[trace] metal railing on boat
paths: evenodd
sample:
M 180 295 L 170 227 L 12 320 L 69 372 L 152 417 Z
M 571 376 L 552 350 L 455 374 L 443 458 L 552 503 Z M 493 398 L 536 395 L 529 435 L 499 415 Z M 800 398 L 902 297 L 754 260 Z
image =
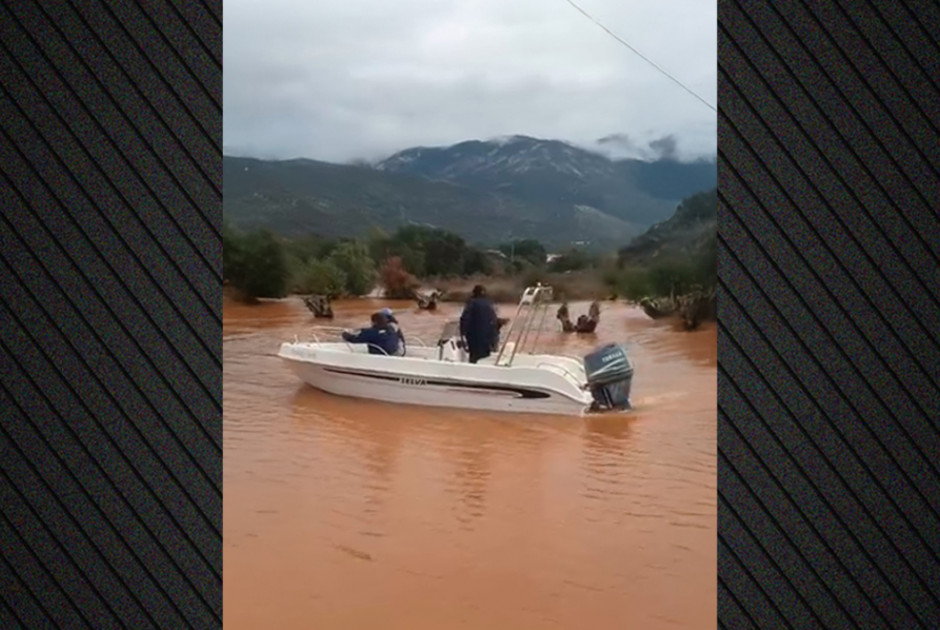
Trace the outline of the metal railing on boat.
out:
M 343 332 L 351 330 L 347 328 L 328 326 L 316 326 L 311 329 L 310 334 L 316 343 L 323 343 L 317 334 L 318 331 L 324 334 L 323 336 L 331 335 L 335 337 L 341 338 Z M 417 344 L 423 347 L 429 347 L 427 343 L 420 337 L 406 334 L 404 337 L 406 345 L 413 342 L 417 342 Z
M 318 344 L 325 343 L 316 332 L 319 331 L 325 336 L 329 334 L 347 346 L 351 352 L 355 352 L 354 344 L 351 343 L 342 338 L 342 333 L 348 330 L 340 327 L 316 326 L 310 332 L 310 336 L 313 338 L 313 342 Z M 368 348 L 375 348 L 380 351 L 383 356 L 390 356 L 383 348 L 377 345 L 369 343 L 362 344 Z M 294 335 L 294 343 L 300 343 L 299 335 Z
M 553 298 L 553 288 L 539 283 L 535 286 L 526 288 L 520 300 L 515 317 L 511 319 L 507 333 L 502 340 L 495 364 L 500 365 L 511 366 L 514 358 L 518 352 L 524 348 L 534 328 L 536 332 L 530 355 L 537 344 L 547 313 L 548 307 Z M 508 348 L 510 352 L 506 363 L 500 363 Z M 538 326 L 534 326 L 536 319 L 539 321 Z

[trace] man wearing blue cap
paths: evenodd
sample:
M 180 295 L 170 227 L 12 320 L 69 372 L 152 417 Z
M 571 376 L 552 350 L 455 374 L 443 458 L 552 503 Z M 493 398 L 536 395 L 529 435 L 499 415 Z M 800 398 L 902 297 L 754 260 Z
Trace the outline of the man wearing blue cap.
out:
M 386 317 L 386 319 L 389 323 L 389 327 L 395 332 L 399 340 L 399 344 L 398 349 L 395 354 L 397 356 L 405 356 L 405 339 L 399 323 L 394 316 L 393 312 L 390 308 L 386 307 L 379 312 Z
M 401 341 L 384 314 L 377 312 L 371 316 L 371 326 L 357 332 L 343 331 L 342 336 L 343 340 L 349 343 L 360 344 L 367 344 L 368 352 L 372 354 L 394 356 L 401 356 Z

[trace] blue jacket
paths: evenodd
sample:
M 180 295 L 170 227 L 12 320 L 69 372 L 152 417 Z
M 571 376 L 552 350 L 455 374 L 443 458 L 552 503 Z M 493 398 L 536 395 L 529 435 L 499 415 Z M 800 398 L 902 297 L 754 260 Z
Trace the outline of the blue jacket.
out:
M 490 350 L 497 341 L 498 337 L 498 325 L 496 311 L 490 299 L 485 297 L 471 298 L 466 305 L 460 319 L 460 333 L 467 341 L 468 346 L 472 349 L 483 351 Z
M 350 343 L 365 343 L 370 344 L 367 351 L 371 354 L 376 354 L 380 355 L 385 354 L 393 356 L 397 353 L 400 341 L 397 332 L 391 329 L 391 327 L 380 328 L 370 327 L 362 330 L 358 333 L 343 332 L 342 336 L 344 340 Z
M 392 318 L 388 321 L 390 321 L 390 329 L 397 335 L 399 342 L 399 346 L 397 351 L 400 356 L 405 356 L 405 338 L 400 326 L 396 319 Z

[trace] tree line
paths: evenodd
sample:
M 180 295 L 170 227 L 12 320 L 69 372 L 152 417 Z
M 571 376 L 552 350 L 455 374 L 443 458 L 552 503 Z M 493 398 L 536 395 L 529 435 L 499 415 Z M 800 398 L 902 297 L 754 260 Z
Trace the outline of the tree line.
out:
M 365 295 L 372 291 L 378 281 L 395 277 L 400 279 L 382 284 L 415 285 L 418 278 L 461 277 L 501 274 L 516 275 L 535 269 L 557 272 L 585 269 L 598 263 L 596 258 L 573 247 L 547 264 L 548 251 L 535 239 L 519 239 L 499 245 L 491 250 L 469 244 L 461 237 L 445 230 L 417 225 L 407 225 L 390 234 L 374 227 L 366 238 L 329 239 L 313 236 L 295 239 L 282 238 L 265 229 L 241 231 L 223 222 L 223 281 L 247 298 L 279 298 L 289 294 L 321 294 L 333 297 Z
M 674 255 L 640 264 L 626 265 L 621 262 L 603 272 L 604 283 L 615 293 L 631 301 L 638 301 L 645 297 L 654 298 L 676 296 L 691 292 L 696 288 L 711 290 L 717 286 L 717 229 L 702 241 L 697 248 L 684 255 Z
M 673 216 L 618 251 L 618 269 L 606 278 L 625 298 L 637 300 L 647 296 L 652 298 L 686 294 L 697 287 L 707 291 L 717 286 L 717 187 L 683 199 Z
M 546 274 L 582 273 L 569 278 L 574 283 L 591 276 L 609 293 L 636 301 L 646 297 L 680 295 L 699 287 L 707 290 L 717 285 L 717 230 L 706 232 L 697 243 L 687 243 L 667 255 L 643 255 L 640 262 L 627 263 L 622 254 L 600 255 L 574 246 L 551 257 L 543 244 L 533 239 L 517 239 L 490 249 L 467 243 L 463 238 L 446 230 L 418 225 L 404 225 L 391 234 L 374 227 L 365 238 L 330 239 L 314 236 L 287 240 L 263 229 L 242 232 L 223 222 L 223 281 L 247 299 L 284 297 L 289 294 L 322 294 L 334 297 L 368 295 L 378 283 L 390 291 L 390 297 L 408 297 L 421 279 L 479 276 L 514 276 L 525 284 L 546 279 Z M 674 227 L 682 228 L 684 223 L 713 220 L 717 199 L 716 190 L 685 199 L 671 222 L 680 222 Z

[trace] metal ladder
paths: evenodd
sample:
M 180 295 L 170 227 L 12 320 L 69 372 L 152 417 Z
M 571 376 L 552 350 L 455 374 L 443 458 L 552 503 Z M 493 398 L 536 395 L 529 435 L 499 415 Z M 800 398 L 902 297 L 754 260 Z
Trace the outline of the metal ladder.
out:
M 550 304 L 553 299 L 553 289 L 540 283 L 535 286 L 526 288 L 521 298 L 515 315 L 510 322 L 508 330 L 501 344 L 495 363 L 497 365 L 511 366 L 514 357 L 525 345 L 534 327 L 536 332 L 531 348 L 535 348 Z M 511 344 L 512 346 L 506 364 L 499 363 Z M 534 326 L 537 319 L 539 324 Z

